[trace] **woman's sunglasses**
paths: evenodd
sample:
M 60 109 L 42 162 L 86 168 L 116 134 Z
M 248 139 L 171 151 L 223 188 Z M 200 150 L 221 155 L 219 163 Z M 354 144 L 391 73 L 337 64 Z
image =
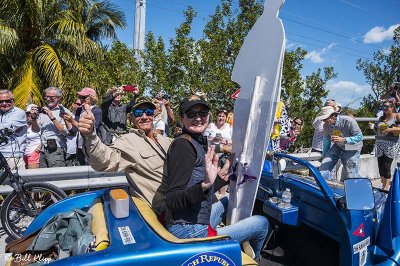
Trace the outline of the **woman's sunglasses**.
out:
M 136 117 L 142 117 L 144 112 L 147 116 L 153 116 L 154 112 L 154 110 L 152 109 L 136 109 L 133 111 L 133 115 Z
M 209 110 L 207 109 L 203 109 L 199 111 L 190 111 L 186 112 L 186 116 L 190 119 L 192 119 L 198 116 L 196 115 L 200 115 L 199 116 L 204 118 L 205 117 L 209 114 Z

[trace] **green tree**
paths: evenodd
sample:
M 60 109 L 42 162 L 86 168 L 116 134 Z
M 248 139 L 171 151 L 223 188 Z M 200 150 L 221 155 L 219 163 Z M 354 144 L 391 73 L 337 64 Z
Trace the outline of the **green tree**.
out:
M 74 69 L 76 73 L 86 74 L 82 62 L 88 59 L 102 56 L 102 49 L 97 42 L 101 38 L 115 36 L 115 29 L 109 25 L 120 26 L 125 24 L 123 15 L 111 4 L 107 1 L 97 3 L 92 1 L 44 0 L 24 0 L 20 1 L 8 0 L 0 0 L 0 61 L 1 66 L 0 87 L 13 90 L 17 106 L 24 106 L 28 102 L 41 103 L 41 90 L 50 85 L 62 87 L 64 82 L 64 72 L 67 67 Z M 109 16 L 116 10 L 117 15 Z
M 357 62 L 357 70 L 362 71 L 366 80 L 370 85 L 373 93 L 363 99 L 363 105 L 373 107 L 377 107 L 379 101 L 383 96 L 387 96 L 393 83 L 397 77 L 400 77 L 400 26 L 394 31 L 393 43 L 388 54 L 385 50 L 380 50 L 374 53 L 372 60 L 366 59 L 365 60 L 359 59 Z
M 138 84 L 140 90 L 143 90 L 145 82 L 144 77 L 144 72 L 141 71 L 140 66 L 136 59 L 133 49 L 129 49 L 126 44 L 116 41 L 112 45 L 109 50 L 104 51 L 104 58 L 100 61 L 94 58 L 84 62 L 84 66 L 88 73 L 81 79 L 77 81 L 74 69 L 69 69 L 65 78 L 65 82 L 66 94 L 64 100 L 65 104 L 70 104 L 76 97 L 76 92 L 85 87 L 91 87 L 96 90 L 100 98 L 106 94 L 107 90 L 114 86 L 120 86 L 126 84 Z

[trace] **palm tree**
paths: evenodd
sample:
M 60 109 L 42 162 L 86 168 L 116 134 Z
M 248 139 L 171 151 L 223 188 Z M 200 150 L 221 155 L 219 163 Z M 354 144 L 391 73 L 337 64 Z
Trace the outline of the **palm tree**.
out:
M 102 38 L 116 38 L 115 31 L 117 27 L 123 28 L 126 24 L 124 14 L 108 1 L 94 1 L 86 0 L 82 1 L 66 0 L 0 0 L 0 88 L 8 88 L 13 90 L 17 106 L 25 106 L 28 101 L 38 103 L 42 102 L 41 91 L 50 85 L 63 87 L 63 70 L 70 67 L 83 76 L 86 70 L 82 62 L 88 58 L 101 57 L 103 53 L 100 42 Z

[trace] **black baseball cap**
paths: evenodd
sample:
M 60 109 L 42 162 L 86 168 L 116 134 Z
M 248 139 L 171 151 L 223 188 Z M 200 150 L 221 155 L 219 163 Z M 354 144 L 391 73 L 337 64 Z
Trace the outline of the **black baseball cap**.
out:
M 152 101 L 149 97 L 142 96 L 138 96 L 140 97 L 136 98 L 135 102 L 133 106 L 132 111 L 133 111 L 139 106 L 143 104 L 148 104 L 153 108 L 151 109 L 156 109 L 156 107 Z
M 208 102 L 204 96 L 193 95 L 189 97 L 186 97 L 181 101 L 179 109 L 180 113 L 180 115 L 182 115 L 192 108 L 195 105 L 199 104 L 203 105 L 209 109 L 210 109 Z

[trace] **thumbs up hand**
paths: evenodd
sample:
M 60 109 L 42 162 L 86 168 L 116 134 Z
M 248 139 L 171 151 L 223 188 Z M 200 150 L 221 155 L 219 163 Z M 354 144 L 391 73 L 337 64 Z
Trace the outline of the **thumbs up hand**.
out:
M 94 126 L 95 122 L 95 118 L 89 105 L 87 104 L 83 104 L 83 111 L 85 111 L 86 112 L 82 114 L 78 122 L 78 128 L 79 132 L 83 135 L 90 135 L 93 131 Z

